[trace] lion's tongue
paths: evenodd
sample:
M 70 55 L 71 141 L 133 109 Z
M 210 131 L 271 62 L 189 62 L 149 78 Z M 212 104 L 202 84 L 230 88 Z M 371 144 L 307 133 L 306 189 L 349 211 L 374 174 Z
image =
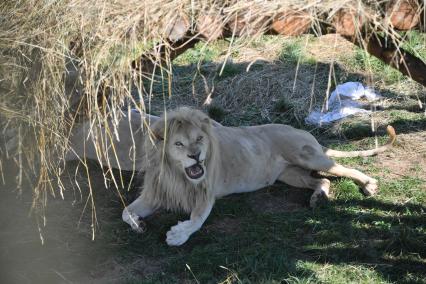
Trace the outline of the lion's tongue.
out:
M 185 170 L 187 174 L 190 178 L 196 179 L 200 177 L 204 174 L 204 171 L 200 164 L 196 164 L 192 166 L 185 169 Z

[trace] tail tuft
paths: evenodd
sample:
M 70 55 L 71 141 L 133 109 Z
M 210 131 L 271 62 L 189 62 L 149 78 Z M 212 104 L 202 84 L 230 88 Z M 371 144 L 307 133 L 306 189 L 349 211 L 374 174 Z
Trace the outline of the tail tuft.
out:
M 395 143 L 396 139 L 396 132 L 394 128 L 390 125 L 388 125 L 386 131 L 387 129 L 387 133 L 389 136 L 389 144 L 393 145 Z

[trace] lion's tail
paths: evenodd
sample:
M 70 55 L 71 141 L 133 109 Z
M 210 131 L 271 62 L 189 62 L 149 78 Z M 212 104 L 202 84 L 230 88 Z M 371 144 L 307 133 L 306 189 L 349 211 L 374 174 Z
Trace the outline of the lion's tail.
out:
M 330 157 L 363 157 L 372 156 L 385 151 L 392 147 L 392 146 L 396 140 L 396 134 L 395 130 L 392 126 L 388 125 L 386 129 L 389 136 L 389 138 L 386 144 L 377 148 L 369 150 L 355 151 L 341 151 L 329 149 L 323 146 L 323 150 L 326 155 Z

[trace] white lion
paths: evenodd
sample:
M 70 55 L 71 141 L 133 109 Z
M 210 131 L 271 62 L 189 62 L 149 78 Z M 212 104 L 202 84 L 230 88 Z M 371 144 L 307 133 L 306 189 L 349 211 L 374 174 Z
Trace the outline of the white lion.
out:
M 138 170 L 143 166 L 145 154 L 142 147 L 135 147 L 143 144 L 147 131 L 148 126 L 158 120 L 158 116 L 140 113 L 136 110 L 131 110 L 117 121 L 107 120 L 106 124 L 99 125 L 90 121 L 79 124 L 73 126 L 69 140 L 69 149 L 64 157 L 66 161 L 91 159 L 97 161 L 104 167 L 113 168 L 128 171 L 133 171 Z
M 390 138 L 386 145 L 372 150 L 345 152 L 331 150 L 321 146 L 311 134 L 305 131 L 296 129 L 288 125 L 272 124 L 248 127 L 228 127 L 220 126 L 212 127 L 210 119 L 200 111 L 187 108 L 180 108 L 165 115 L 151 126 L 154 136 L 146 138 L 144 143 L 146 158 L 143 164 L 145 175 L 143 190 L 139 198 L 124 209 L 122 217 L 135 231 L 143 231 L 141 224 L 142 219 L 161 207 L 168 209 L 182 209 L 190 214 L 190 219 L 177 224 L 168 231 L 166 242 L 172 246 L 182 246 L 195 231 L 199 230 L 210 213 L 216 199 L 229 194 L 254 191 L 272 184 L 278 180 L 296 187 L 314 189 L 309 205 L 314 207 L 319 197 L 328 197 L 330 182 L 327 178 L 315 178 L 311 176 L 311 171 L 321 171 L 337 176 L 349 177 L 359 184 L 366 195 L 373 195 L 377 189 L 377 181 L 357 170 L 344 167 L 334 162 L 328 157 L 343 157 L 370 156 L 384 151 L 392 145 L 396 138 L 395 130 L 389 125 L 387 129 Z

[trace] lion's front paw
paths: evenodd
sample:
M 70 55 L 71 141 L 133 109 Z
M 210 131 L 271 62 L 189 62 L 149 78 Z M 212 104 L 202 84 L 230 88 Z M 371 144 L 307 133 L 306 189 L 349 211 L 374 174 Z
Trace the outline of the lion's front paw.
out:
M 123 221 L 129 224 L 134 231 L 138 233 L 142 233 L 146 231 L 146 225 L 142 218 L 136 214 L 130 211 L 125 208 L 123 212 L 122 217 Z
M 131 229 L 138 233 L 144 233 L 146 230 L 146 224 L 141 217 L 137 216 L 134 216 L 139 219 L 135 219 L 131 224 Z
M 378 181 L 375 179 L 371 179 L 367 184 L 366 183 L 362 189 L 365 195 L 370 196 L 372 196 L 376 194 L 378 189 Z
M 169 246 L 179 246 L 186 242 L 191 234 L 192 233 L 191 226 L 191 222 L 189 221 L 183 221 L 185 222 L 180 222 L 176 225 L 170 228 L 172 229 L 167 232 L 167 236 L 166 241 Z

